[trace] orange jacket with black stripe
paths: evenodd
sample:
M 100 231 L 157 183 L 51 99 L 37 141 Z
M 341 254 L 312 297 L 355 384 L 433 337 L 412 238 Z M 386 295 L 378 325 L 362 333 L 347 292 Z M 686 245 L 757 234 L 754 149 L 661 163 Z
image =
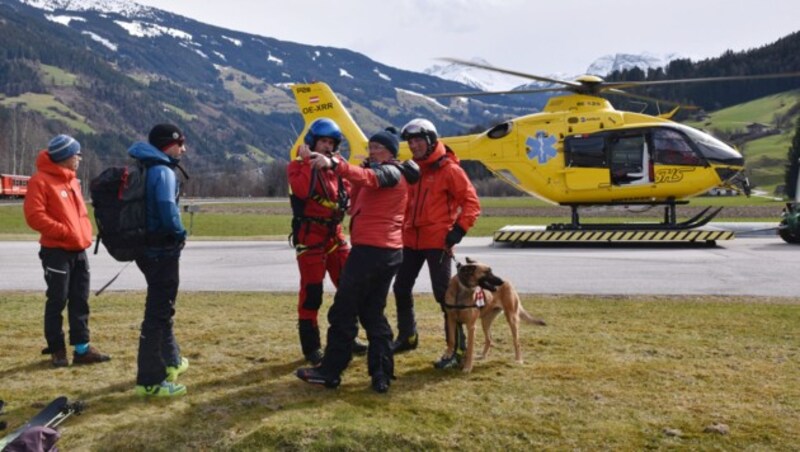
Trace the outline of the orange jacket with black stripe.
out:
M 446 247 L 445 238 L 456 223 L 466 232 L 473 226 L 480 214 L 480 204 L 474 187 L 459 164 L 457 156 L 439 141 L 431 154 L 423 160 L 415 160 L 421 171 L 421 180 L 416 184 L 409 186 L 409 198 L 403 236 L 404 246 L 415 250 L 430 249 L 442 249 Z
M 39 152 L 36 163 L 38 170 L 29 181 L 24 203 L 24 213 L 27 224 L 41 234 L 40 242 L 43 247 L 63 249 L 69 251 L 81 251 L 91 246 L 93 230 L 81 191 L 80 183 L 74 171 L 60 166 L 52 162 L 46 150 Z

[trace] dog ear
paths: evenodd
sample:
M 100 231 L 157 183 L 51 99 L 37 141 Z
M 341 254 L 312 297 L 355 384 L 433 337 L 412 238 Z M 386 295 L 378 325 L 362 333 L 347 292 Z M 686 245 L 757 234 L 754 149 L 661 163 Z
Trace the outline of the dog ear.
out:
M 466 257 L 466 262 L 469 264 L 473 264 L 478 262 L 468 257 Z

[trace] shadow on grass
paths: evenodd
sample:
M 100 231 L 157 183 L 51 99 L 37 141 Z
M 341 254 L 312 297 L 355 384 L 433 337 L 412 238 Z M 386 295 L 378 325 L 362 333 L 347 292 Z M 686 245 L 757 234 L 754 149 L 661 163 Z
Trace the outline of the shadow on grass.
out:
M 33 362 L 15 367 L 7 369 L 0 371 L 0 378 L 12 376 L 18 373 L 26 373 L 36 371 L 54 370 L 56 368 L 53 367 L 48 358 L 48 360 Z
M 393 385 L 389 395 L 375 394 L 367 384 L 346 383 L 334 390 L 308 384 L 294 378 L 294 371 L 305 363 L 300 360 L 268 365 L 260 365 L 235 375 L 223 375 L 195 384 L 187 383 L 188 395 L 174 399 L 146 399 L 133 394 L 133 380 L 80 394 L 92 413 L 110 415 L 127 411 L 135 411 L 136 406 L 155 403 L 164 408 L 164 414 L 117 425 L 110 431 L 94 440 L 94 445 L 102 445 L 102 449 L 153 450 L 181 448 L 192 449 L 226 449 L 243 446 L 260 449 L 267 445 L 284 448 L 302 448 L 310 440 L 295 428 L 281 424 L 272 425 L 268 420 L 278 414 L 285 415 L 291 411 L 318 410 L 328 404 L 341 402 L 349 406 L 380 409 L 380 404 L 389 404 L 392 391 L 416 391 L 463 375 L 460 370 L 436 370 L 433 366 L 416 368 L 403 373 Z M 380 445 L 392 442 L 406 450 L 424 450 L 426 440 L 418 438 L 405 439 L 385 431 L 365 432 L 353 430 L 345 419 L 332 431 L 325 430 L 309 418 L 308 431 L 314 433 L 316 444 L 323 445 L 337 444 L 347 450 L 350 441 L 357 441 L 354 446 Z M 227 394 L 204 398 L 205 393 L 219 392 L 221 387 L 231 389 Z M 356 378 L 355 368 L 349 371 Z

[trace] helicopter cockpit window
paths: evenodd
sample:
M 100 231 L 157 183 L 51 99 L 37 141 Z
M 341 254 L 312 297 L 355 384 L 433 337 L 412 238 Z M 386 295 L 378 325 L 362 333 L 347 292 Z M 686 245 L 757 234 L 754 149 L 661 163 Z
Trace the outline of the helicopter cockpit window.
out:
M 733 148 L 721 141 L 706 133 L 678 124 L 676 126 L 687 135 L 690 140 L 699 148 L 701 154 L 710 161 L 722 163 L 741 165 L 744 164 L 742 156 Z
M 565 141 L 565 146 L 567 157 L 568 166 L 577 167 L 594 167 L 601 168 L 607 166 L 605 151 L 605 138 L 601 136 L 593 137 L 568 137 Z
M 696 153 L 683 135 L 676 131 L 668 129 L 657 129 L 653 131 L 654 158 L 654 162 L 658 164 L 673 165 L 683 165 L 700 166 L 704 164 L 702 160 Z
M 511 132 L 512 128 L 512 122 L 505 122 L 492 127 L 487 133 L 488 138 L 497 139 L 507 136 Z

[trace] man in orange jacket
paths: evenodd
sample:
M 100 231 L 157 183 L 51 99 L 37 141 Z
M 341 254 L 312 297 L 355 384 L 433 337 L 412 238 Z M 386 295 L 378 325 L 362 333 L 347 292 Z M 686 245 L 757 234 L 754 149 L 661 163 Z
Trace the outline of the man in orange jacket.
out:
M 414 161 L 420 166 L 421 178 L 420 183 L 409 186 L 409 198 L 403 235 L 403 260 L 393 287 L 396 301 L 398 328 L 398 335 L 393 344 L 393 351 L 397 353 L 416 348 L 419 341 L 413 308 L 414 302 L 412 291 L 423 264 L 427 263 L 435 299 L 444 313 L 444 298 L 452 273 L 452 249 L 474 224 L 480 214 L 480 206 L 476 191 L 462 168 L 456 155 L 439 140 L 435 126 L 429 120 L 417 118 L 405 125 L 401 132 L 401 138 L 408 142 Z M 438 368 L 449 368 L 458 364 L 458 356 L 464 351 L 464 336 L 460 327 L 457 342 L 456 355 L 443 357 L 433 364 Z M 446 323 L 444 336 L 446 340 Z
M 80 144 L 73 138 L 67 135 L 58 135 L 49 142 L 48 148 L 39 153 L 36 164 L 39 171 L 30 178 L 24 204 L 25 219 L 29 226 L 41 234 L 39 255 L 44 269 L 44 275 L 47 285 L 44 328 L 47 347 L 42 353 L 51 355 L 51 361 L 54 367 L 68 367 L 62 312 L 67 306 L 69 323 L 69 343 L 74 346 L 73 364 L 90 364 L 107 361 L 111 358 L 89 344 L 90 334 L 88 325 L 89 307 L 88 303 L 90 279 L 88 259 L 85 250 L 92 244 L 92 228 L 76 174 L 81 159 Z

